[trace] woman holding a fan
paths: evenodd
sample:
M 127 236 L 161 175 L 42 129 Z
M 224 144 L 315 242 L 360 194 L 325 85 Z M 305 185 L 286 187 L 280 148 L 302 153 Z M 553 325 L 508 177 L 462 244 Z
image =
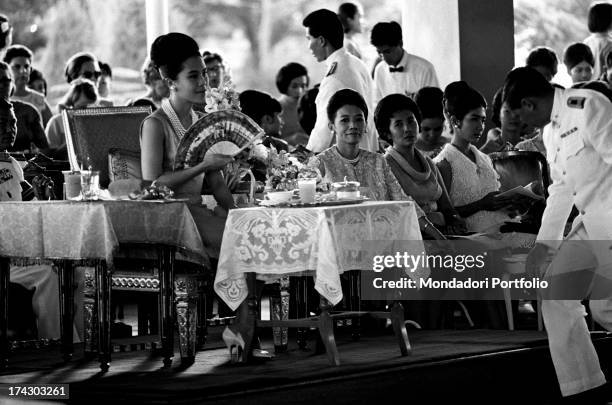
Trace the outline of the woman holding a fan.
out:
M 141 129 L 141 163 L 143 180 L 166 186 L 174 191 L 177 198 L 189 198 L 191 210 L 202 237 L 211 257 L 218 257 L 221 239 L 225 221 L 224 217 L 216 216 L 201 204 L 201 192 L 204 178 L 212 190 L 216 200 L 223 209 L 228 210 L 235 207 L 234 200 L 221 174 L 221 169 L 234 159 L 230 156 L 214 155 L 193 167 L 175 171 L 174 167 L 177 148 L 188 128 L 201 117 L 194 110 L 192 105 L 204 103 L 207 82 L 206 71 L 197 43 L 189 36 L 179 33 L 170 33 L 156 38 L 151 48 L 151 59 L 170 88 L 170 97 L 162 100 L 161 107 L 144 120 Z
M 194 39 L 182 33 L 171 33 L 158 37 L 151 46 L 151 59 L 170 89 L 170 98 L 162 100 L 161 107 L 145 119 L 141 127 L 141 155 L 142 177 L 145 182 L 151 182 L 168 187 L 174 191 L 177 198 L 188 198 L 190 210 L 209 254 L 213 258 L 218 258 L 226 217 L 215 215 L 201 203 L 203 181 L 207 182 L 218 204 L 226 211 L 235 207 L 235 203 L 221 172 L 226 165 L 234 160 L 232 156 L 220 154 L 208 153 L 203 161 L 186 168 L 176 169 L 177 151 L 186 132 L 200 117 L 193 109 L 194 105 L 205 103 L 205 96 L 208 83 L 205 64 Z M 228 347 L 244 349 L 244 341 L 239 332 L 226 328 L 223 337 Z M 241 319 L 246 319 L 248 310 L 246 302 L 238 310 L 239 325 Z M 250 354 L 257 357 L 270 357 L 267 352 L 255 349 Z

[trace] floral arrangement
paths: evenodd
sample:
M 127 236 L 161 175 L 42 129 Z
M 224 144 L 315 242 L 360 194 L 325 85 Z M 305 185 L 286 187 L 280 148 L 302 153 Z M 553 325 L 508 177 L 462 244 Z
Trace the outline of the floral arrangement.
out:
M 321 176 L 319 169 L 315 166 L 301 163 L 294 157 L 285 151 L 278 151 L 271 145 L 266 161 L 267 171 L 267 176 L 266 191 L 289 191 L 297 188 L 297 180 L 304 178 L 315 178 L 320 182 Z
M 206 102 L 205 111 L 209 113 L 226 109 L 232 109 L 241 111 L 239 99 L 239 94 L 236 90 L 229 76 L 225 76 L 223 82 L 219 88 L 212 88 L 207 84 L 205 98 Z

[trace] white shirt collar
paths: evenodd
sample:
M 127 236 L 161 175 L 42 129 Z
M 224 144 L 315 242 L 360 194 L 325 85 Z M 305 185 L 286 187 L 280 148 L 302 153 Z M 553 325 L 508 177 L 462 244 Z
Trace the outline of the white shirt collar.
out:
M 408 66 L 408 53 L 403 49 L 402 48 L 403 52 L 402 57 L 397 65 L 393 66 L 389 65 L 391 67 L 397 68 L 398 67 L 404 67 L 404 70 L 407 70 Z
M 329 67 L 335 62 L 339 61 L 346 52 L 344 48 L 344 47 L 338 49 L 328 56 L 328 57 L 325 61 L 328 67 Z

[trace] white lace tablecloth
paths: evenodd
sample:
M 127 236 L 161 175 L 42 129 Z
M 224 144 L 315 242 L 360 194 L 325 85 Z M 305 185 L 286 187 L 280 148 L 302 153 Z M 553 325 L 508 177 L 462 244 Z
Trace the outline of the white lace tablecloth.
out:
M 166 245 L 175 247 L 181 252 L 198 262 L 207 263 L 208 259 L 195 223 L 185 203 L 181 202 L 164 203 L 149 201 L 102 201 L 84 202 L 62 201 L 35 201 L 31 202 L 0 202 L 0 256 L 15 258 L 58 259 L 105 259 L 110 265 L 121 243 L 143 243 L 155 245 Z
M 268 208 L 260 207 L 230 210 L 225 227 L 214 286 L 215 291 L 234 311 L 248 295 L 245 273 L 256 272 L 259 279 L 270 280 L 283 275 L 308 271 L 314 272 L 316 290 L 334 305 L 342 299 L 340 274 L 347 270 L 372 270 L 372 264 L 366 241 L 421 240 L 414 203 L 409 201 L 394 201 L 390 202 L 366 202 L 361 204 L 326 207 L 296 208 Z M 421 251 L 423 248 L 422 242 L 417 242 Z

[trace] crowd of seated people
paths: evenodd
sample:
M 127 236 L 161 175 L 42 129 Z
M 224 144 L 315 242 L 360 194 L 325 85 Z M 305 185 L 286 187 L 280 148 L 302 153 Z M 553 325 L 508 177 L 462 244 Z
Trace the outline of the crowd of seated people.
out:
M 371 42 L 383 60 L 376 69 L 373 82 L 356 46 L 348 53 L 342 43 L 360 31 L 361 8 L 344 5 L 340 8 L 344 29 L 332 12 L 319 10 L 306 17 L 303 23 L 308 32 L 308 47 L 318 62 L 329 62 L 325 77 L 311 78 L 303 65 L 294 61 L 280 66 L 275 79 L 279 98 L 255 89 L 244 90 L 239 97 L 242 111 L 256 122 L 266 134 L 263 145 L 290 152 L 317 144 L 312 159 L 326 181 L 358 181 L 372 200 L 414 200 L 421 231 L 425 238 L 436 239 L 467 232 L 498 232 L 514 213 L 525 211 L 526 200 L 500 196 L 500 180 L 488 154 L 515 149 L 545 153 L 543 129 L 527 126 L 504 100 L 501 88 L 492 99 L 494 128 L 481 140 L 487 121 L 487 101 L 477 89 L 479 83 L 453 82 L 441 90 L 433 64 L 403 49 L 400 24 L 382 21 L 372 33 Z M 142 181 L 170 187 L 178 198 L 189 198 L 190 208 L 210 257 L 218 257 L 227 212 L 237 207 L 221 170 L 235 158 L 219 154 L 193 167 L 174 170 L 177 148 L 186 132 L 204 114 L 199 112 L 207 91 L 220 88 L 229 81 L 229 67 L 220 54 L 208 52 L 202 53 L 196 41 L 186 34 L 170 33 L 156 38 L 142 68 L 142 77 L 148 93 L 129 101 L 128 105 L 150 105 L 154 111 L 142 124 L 140 135 Z M 0 35 L 0 82 L 2 111 L 11 111 L 16 117 L 15 139 L 0 146 L 10 151 L 36 149 L 59 160 L 67 160 L 66 138 L 61 115 L 61 110 L 114 105 L 111 98 L 112 68 L 90 53 L 78 52 L 65 63 L 65 78 L 70 87 L 53 116 L 45 99 L 47 84 L 42 73 L 31 66 L 33 54 L 26 46 L 11 44 L 8 30 Z M 609 83 L 612 70 L 612 47 L 594 40 L 569 45 L 563 53 L 563 61 L 574 84 L 600 76 Z M 529 54 L 525 64 L 539 72 L 549 83 L 557 72 L 557 56 L 550 48 L 538 47 Z M 214 213 L 200 203 L 204 183 L 219 203 Z M 0 186 L 0 200 L 10 200 L 17 188 L 14 181 Z M 236 327 L 223 335 L 234 342 L 242 340 Z M 8 113 L 0 117 L 0 124 L 4 125 L 13 118 Z M 373 147 L 363 140 L 378 139 Z M 246 308 L 239 308 L 238 316 L 245 316 Z M 13 178 L 20 180 L 20 173 L 15 169 Z M 343 81 L 345 73 L 354 83 Z M 4 156 L 4 163 L 14 163 Z M 322 83 L 311 87 L 311 81 Z M 369 91 L 377 84 L 377 92 Z

